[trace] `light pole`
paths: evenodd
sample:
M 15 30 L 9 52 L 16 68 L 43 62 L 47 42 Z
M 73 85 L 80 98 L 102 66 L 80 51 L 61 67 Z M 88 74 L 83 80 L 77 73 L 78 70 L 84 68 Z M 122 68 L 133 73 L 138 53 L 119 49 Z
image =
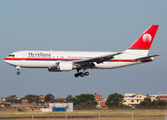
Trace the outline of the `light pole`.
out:
M 32 107 L 32 120 L 33 120 L 33 114 L 34 104 Z
M 100 120 L 100 109 L 99 111 L 99 120 Z

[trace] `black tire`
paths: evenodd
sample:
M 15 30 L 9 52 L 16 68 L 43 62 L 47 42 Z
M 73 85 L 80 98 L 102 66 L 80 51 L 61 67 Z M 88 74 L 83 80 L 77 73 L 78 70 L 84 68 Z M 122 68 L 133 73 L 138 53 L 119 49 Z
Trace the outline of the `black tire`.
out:
M 20 72 L 17 72 L 17 75 L 20 75 Z
M 84 77 L 85 74 L 84 73 L 80 73 L 80 76 L 83 77 Z
M 76 77 L 78 77 L 80 75 L 77 73 L 73 75 Z
M 89 72 L 85 72 L 85 75 L 88 76 L 89 74 Z

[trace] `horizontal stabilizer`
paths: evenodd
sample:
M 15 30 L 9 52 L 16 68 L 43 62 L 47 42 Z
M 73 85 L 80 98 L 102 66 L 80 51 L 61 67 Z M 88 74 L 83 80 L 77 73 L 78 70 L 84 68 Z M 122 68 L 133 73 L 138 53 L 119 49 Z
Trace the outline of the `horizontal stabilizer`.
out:
M 143 57 L 135 59 L 133 60 L 142 61 L 146 59 L 150 59 L 152 57 L 156 57 L 162 55 L 160 54 L 156 54 L 158 55 L 154 55 Z

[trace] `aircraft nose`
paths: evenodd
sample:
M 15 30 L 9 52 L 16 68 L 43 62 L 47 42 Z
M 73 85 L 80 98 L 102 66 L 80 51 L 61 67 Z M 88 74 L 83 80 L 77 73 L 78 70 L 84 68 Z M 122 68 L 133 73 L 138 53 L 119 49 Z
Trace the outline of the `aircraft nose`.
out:
M 5 59 L 4 57 L 4 62 L 8 63 L 7 62 L 6 57 Z
M 4 58 L 4 62 L 8 63 L 9 64 L 10 64 L 9 60 L 6 58 L 8 57 Z

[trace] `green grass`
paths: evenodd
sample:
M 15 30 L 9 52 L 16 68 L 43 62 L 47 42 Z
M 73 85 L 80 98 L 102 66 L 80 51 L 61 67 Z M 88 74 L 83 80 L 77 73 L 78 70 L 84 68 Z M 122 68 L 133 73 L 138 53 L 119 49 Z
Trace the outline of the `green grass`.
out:
M 103 117 L 111 117 L 118 116 L 122 117 L 120 116 L 131 117 L 132 115 L 132 110 L 116 109 L 114 110 L 99 110 L 101 111 L 97 110 L 76 110 L 73 112 L 67 112 L 67 116 L 87 116 L 98 117 L 100 112 L 100 116 Z M 64 117 L 66 113 L 64 112 L 42 112 L 39 110 L 34 110 L 33 112 L 30 110 L 27 111 L 29 112 L 0 112 L 0 117 L 31 117 L 33 113 L 34 118 L 35 117 L 53 117 L 57 116 Z M 154 117 L 159 116 L 165 116 L 165 110 L 133 110 L 133 116 L 136 117 L 136 116 L 141 117 L 146 117 L 150 116 Z
M 114 117 L 116 118 L 113 117 L 111 118 L 100 118 L 100 120 L 132 120 L 132 118 L 131 117 L 125 118 L 124 117 L 118 118 Z M 67 118 L 67 120 L 99 120 L 99 118 Z M 33 120 L 65 120 L 65 118 L 34 118 Z M 133 118 L 133 120 L 157 120 L 157 118 Z M 10 119 L 13 120 L 31 120 L 33 119 L 31 118 L 20 118 L 22 119 L 16 118 L 18 119 Z M 165 118 L 158 118 L 158 120 L 165 120 Z M 3 120 L 8 120 L 6 119 L 0 119 Z

